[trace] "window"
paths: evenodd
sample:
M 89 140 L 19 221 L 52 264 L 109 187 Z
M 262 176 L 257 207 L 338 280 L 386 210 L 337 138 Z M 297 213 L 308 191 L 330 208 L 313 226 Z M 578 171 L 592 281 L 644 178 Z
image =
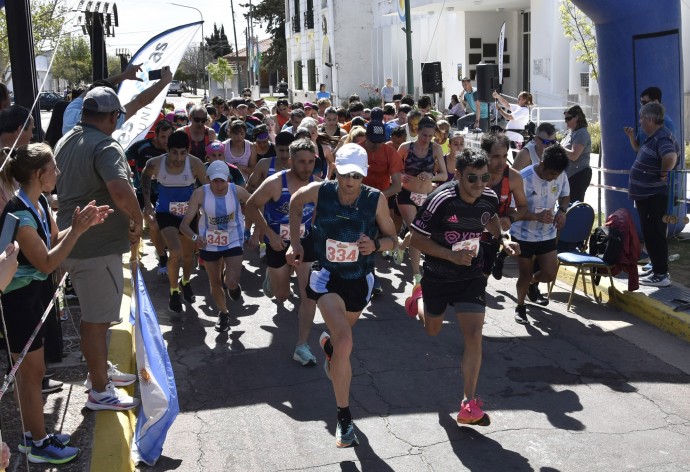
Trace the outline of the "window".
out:
M 294 64 L 294 79 L 295 89 L 298 90 L 303 90 L 302 73 L 302 62 L 300 61 L 295 61 Z
M 315 59 L 310 59 L 307 61 L 308 83 L 308 91 L 316 91 L 316 63 Z

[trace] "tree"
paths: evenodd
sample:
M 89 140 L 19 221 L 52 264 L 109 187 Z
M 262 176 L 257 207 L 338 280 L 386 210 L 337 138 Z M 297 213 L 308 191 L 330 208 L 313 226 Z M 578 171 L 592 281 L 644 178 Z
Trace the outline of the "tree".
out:
M 107 54 L 107 66 L 108 76 L 111 76 L 119 74 L 122 72 L 121 61 L 119 56 Z
M 287 70 L 287 48 L 285 36 L 285 7 L 284 0 L 262 0 L 261 3 L 252 6 L 252 17 L 259 22 L 267 24 L 266 32 L 270 34 L 272 38 L 271 46 L 261 56 L 261 63 L 262 69 L 277 71 L 284 76 Z
M 227 95 L 226 86 L 226 80 L 231 80 L 234 76 L 233 72 L 228 61 L 222 57 L 218 57 L 216 63 L 212 63 L 208 64 L 206 68 L 211 78 L 217 82 L 223 83 L 224 95 L 224 99 Z
M 592 78 L 598 81 L 598 57 L 596 49 L 596 43 L 595 28 L 590 18 L 574 5 L 571 0 L 562 0 L 560 7 L 560 17 L 565 36 L 574 42 L 573 48 L 580 53 L 576 61 L 590 65 Z
M 223 24 L 219 30 L 216 24 L 214 22 L 214 30 L 211 36 L 205 38 L 206 45 L 211 52 L 214 59 L 227 55 L 233 52 L 232 48 L 225 33 Z
M 186 81 L 192 84 L 196 88 L 204 88 L 204 84 L 206 80 L 205 75 L 205 65 L 203 61 L 204 58 L 210 60 L 212 56 L 211 52 L 204 46 L 202 50 L 202 44 L 196 43 L 190 43 L 182 58 L 175 76 L 176 79 Z
M 32 31 L 34 38 L 34 52 L 37 56 L 46 52 L 54 50 L 63 26 L 66 21 L 66 17 L 68 10 L 65 0 L 31 0 L 31 15 Z M 5 8 L 0 9 L 0 73 L 2 73 L 2 77 L 6 77 L 10 66 L 10 50 L 7 38 L 7 18 L 5 14 Z
M 83 36 L 71 37 L 73 36 L 65 36 L 60 43 L 55 55 L 52 69 L 52 73 L 55 78 L 61 78 L 65 79 L 74 86 L 82 82 L 89 83 L 92 77 L 92 69 L 90 45 Z

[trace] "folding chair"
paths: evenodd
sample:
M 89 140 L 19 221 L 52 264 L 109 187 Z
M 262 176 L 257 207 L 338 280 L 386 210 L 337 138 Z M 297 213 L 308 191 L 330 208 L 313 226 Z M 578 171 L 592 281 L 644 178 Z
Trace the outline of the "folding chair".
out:
M 610 268 L 601 258 L 590 255 L 586 251 L 595 216 L 594 209 L 588 204 L 579 202 L 572 205 L 566 213 L 566 224 L 560 231 L 558 243 L 560 247 L 568 248 L 557 254 L 558 263 L 557 271 L 562 266 L 576 267 L 576 272 L 567 307 L 568 312 L 571 306 L 574 292 L 581 274 L 582 275 L 583 289 L 585 296 L 589 296 L 587 290 L 587 276 L 589 275 L 591 281 L 594 300 L 601 304 L 601 293 L 597 294 L 595 276 L 600 268 L 607 272 L 613 287 L 613 280 Z M 549 285 L 548 297 L 550 297 L 555 281 Z

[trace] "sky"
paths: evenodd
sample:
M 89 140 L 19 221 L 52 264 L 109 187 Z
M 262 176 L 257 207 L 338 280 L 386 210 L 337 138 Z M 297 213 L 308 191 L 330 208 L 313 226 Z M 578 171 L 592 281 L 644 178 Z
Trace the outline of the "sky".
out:
M 200 13 L 193 9 L 176 6 L 170 3 L 184 4 L 200 10 L 204 20 L 204 35 L 208 37 L 213 31 L 213 24 L 216 23 L 219 29 L 223 24 L 229 42 L 234 47 L 234 41 L 230 0 L 115 0 L 118 12 L 119 26 L 115 28 L 115 36 L 106 38 L 106 46 L 109 53 L 114 54 L 116 48 L 127 48 L 132 55 L 149 39 L 159 33 L 176 26 L 200 20 Z M 248 10 L 240 6 L 240 3 L 245 4 L 250 0 L 234 0 L 238 48 L 242 49 L 245 45 L 244 31 L 248 23 L 243 15 Z M 255 24 L 253 33 L 261 39 L 268 37 L 261 27 Z M 77 8 L 79 0 L 66 0 L 71 8 Z M 202 39 L 200 31 L 195 40 L 199 43 Z M 78 30 L 78 26 L 69 25 L 71 31 Z M 251 0 L 255 4 L 261 0 Z

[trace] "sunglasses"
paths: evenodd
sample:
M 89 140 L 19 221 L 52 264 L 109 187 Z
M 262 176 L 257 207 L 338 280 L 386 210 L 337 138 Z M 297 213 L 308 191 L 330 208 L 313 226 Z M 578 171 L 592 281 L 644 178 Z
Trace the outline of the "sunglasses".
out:
M 575 117 L 573 116 L 565 115 L 564 117 L 566 122 L 569 121 Z
M 486 173 L 481 175 L 473 174 L 467 174 L 467 178 L 468 182 L 472 184 L 476 183 L 480 178 L 483 183 L 488 183 L 491 177 L 490 173 Z
M 203 117 L 195 117 L 194 116 L 193 121 L 197 123 L 201 123 L 206 122 L 207 118 Z
M 557 142 L 557 140 L 553 139 L 545 139 L 539 136 L 535 136 L 542 142 L 542 144 L 546 146 L 556 144 Z
M 343 178 L 351 178 L 357 180 L 361 180 L 365 177 L 361 174 L 356 172 L 348 172 L 350 173 L 341 174 L 343 173 L 338 173 L 339 176 Z

